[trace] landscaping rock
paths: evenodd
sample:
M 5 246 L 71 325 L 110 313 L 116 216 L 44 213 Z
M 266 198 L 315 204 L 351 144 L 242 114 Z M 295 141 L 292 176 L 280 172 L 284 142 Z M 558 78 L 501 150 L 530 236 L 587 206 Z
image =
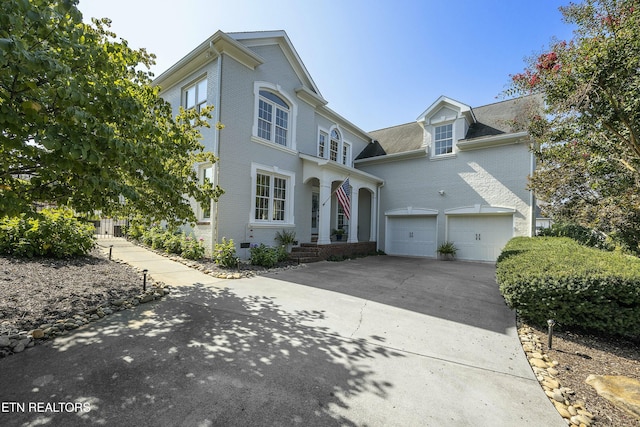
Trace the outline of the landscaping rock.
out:
M 0 336 L 0 348 L 9 347 L 11 343 L 9 337 L 7 336 Z
M 640 420 L 640 381 L 635 379 L 623 376 L 605 376 L 589 375 L 585 382 L 592 386 L 596 391 L 600 395 L 636 418 Z
M 40 339 L 44 338 L 44 330 L 42 329 L 34 329 L 31 333 L 32 337 L 35 339 Z

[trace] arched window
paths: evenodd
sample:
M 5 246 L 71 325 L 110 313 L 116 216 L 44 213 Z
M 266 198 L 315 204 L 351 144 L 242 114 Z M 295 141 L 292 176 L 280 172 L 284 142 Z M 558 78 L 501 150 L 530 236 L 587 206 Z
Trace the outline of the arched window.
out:
M 270 141 L 283 146 L 288 146 L 289 121 L 290 107 L 281 97 L 272 92 L 265 90 L 259 90 L 258 120 L 258 125 L 257 136 L 265 140 Z
M 331 132 L 330 138 L 329 155 L 329 159 L 334 161 L 338 161 L 339 148 L 341 144 L 341 136 L 337 129 L 333 129 Z

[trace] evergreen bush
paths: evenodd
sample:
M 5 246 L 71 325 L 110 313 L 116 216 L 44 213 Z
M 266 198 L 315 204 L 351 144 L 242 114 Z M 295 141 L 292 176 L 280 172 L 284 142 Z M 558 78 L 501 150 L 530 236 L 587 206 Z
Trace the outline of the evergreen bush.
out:
M 526 321 L 545 326 L 548 319 L 553 319 L 561 325 L 567 327 L 578 327 L 592 331 L 636 338 L 640 338 L 640 259 L 617 252 L 607 252 L 583 246 L 570 238 L 542 237 L 531 238 L 517 237 L 508 242 L 498 260 L 496 276 L 501 292 L 509 306 L 515 309 Z

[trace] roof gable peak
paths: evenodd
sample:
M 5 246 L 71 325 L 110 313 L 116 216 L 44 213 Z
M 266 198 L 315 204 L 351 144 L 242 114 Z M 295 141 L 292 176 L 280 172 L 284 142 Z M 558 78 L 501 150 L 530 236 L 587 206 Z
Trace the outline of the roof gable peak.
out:
M 427 108 L 415 121 L 429 124 L 428 123 L 431 116 L 438 112 L 443 107 L 449 107 L 457 112 L 457 118 L 462 116 L 466 117 L 469 123 L 475 123 L 476 119 L 471 106 L 465 104 L 443 95 L 441 95 L 438 99 Z

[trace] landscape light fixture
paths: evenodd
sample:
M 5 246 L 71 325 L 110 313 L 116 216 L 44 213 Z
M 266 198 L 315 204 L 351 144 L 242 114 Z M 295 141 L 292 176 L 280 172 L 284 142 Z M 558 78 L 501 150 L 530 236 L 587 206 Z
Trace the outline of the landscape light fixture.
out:
M 547 320 L 548 326 L 548 349 L 551 350 L 552 348 L 552 342 L 553 328 L 556 322 L 552 319 L 548 319 L 550 320 Z
M 146 269 L 145 269 L 141 272 L 143 272 L 143 291 L 146 291 L 146 287 L 147 277 L 148 270 Z

